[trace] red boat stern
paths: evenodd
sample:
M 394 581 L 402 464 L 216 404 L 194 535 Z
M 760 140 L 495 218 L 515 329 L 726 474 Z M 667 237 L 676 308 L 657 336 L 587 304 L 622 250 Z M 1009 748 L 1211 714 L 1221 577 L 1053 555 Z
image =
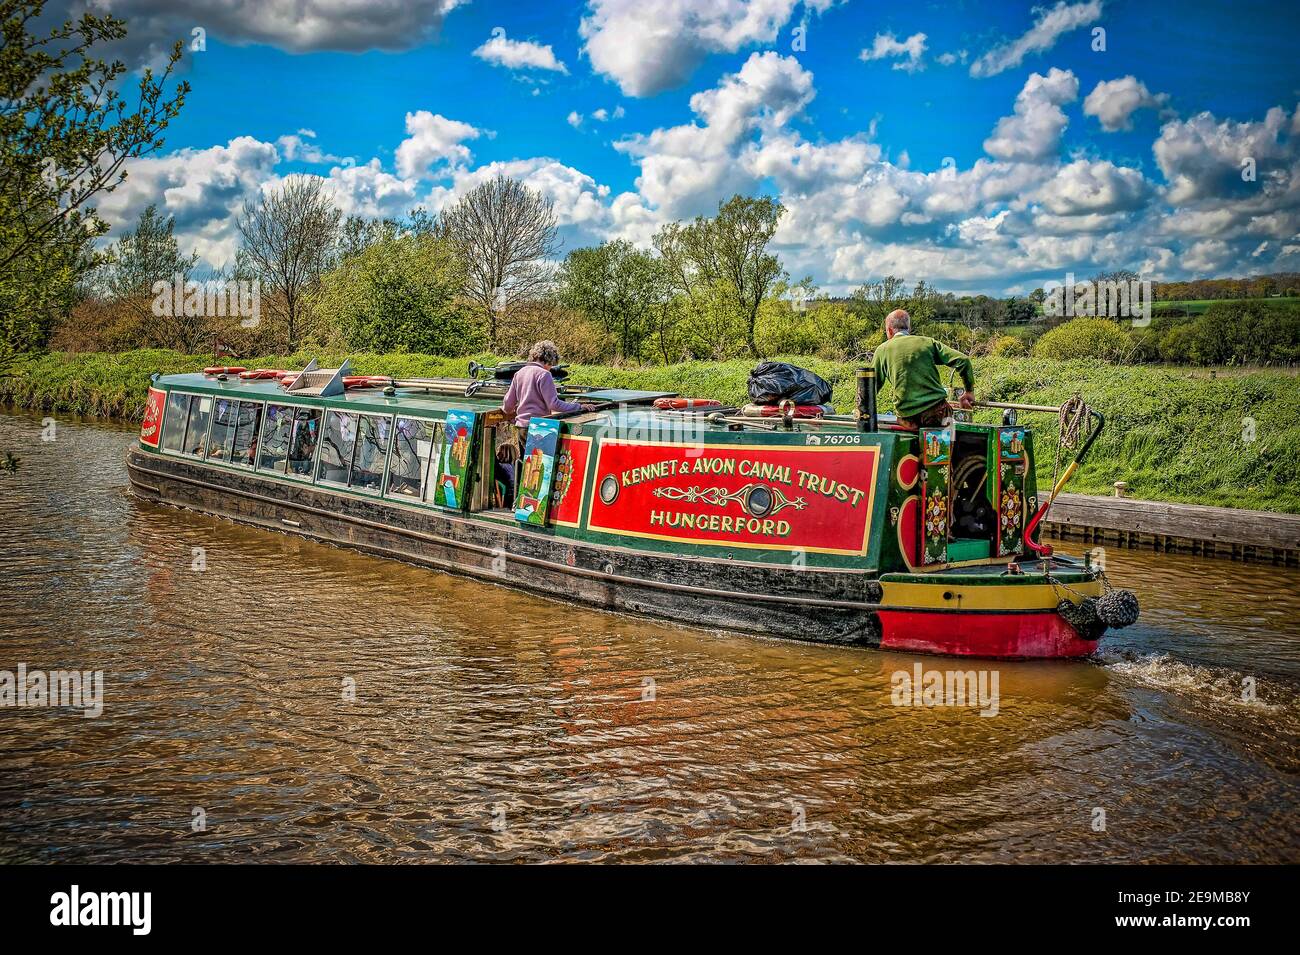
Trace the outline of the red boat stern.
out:
M 1060 659 L 1086 657 L 1096 651 L 1102 627 L 1094 627 L 1084 634 L 1057 609 L 1063 600 L 1075 606 L 1102 593 L 1101 577 L 1087 571 L 1043 575 L 1006 573 L 1002 567 L 987 567 L 922 574 L 887 574 L 881 578 L 881 648 L 895 650 L 998 659 Z

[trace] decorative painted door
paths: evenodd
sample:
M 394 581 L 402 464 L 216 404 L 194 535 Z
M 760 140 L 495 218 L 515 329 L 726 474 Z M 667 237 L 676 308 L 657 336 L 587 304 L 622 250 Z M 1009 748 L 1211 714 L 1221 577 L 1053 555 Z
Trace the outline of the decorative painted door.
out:
M 998 556 L 1007 556 L 1023 552 L 1023 531 L 1025 520 L 1025 479 L 1027 464 L 1024 429 L 1019 427 L 999 428 L 997 439 L 998 497 L 997 501 L 998 519 Z
M 551 489 L 557 447 L 559 442 L 560 422 L 543 418 L 532 418 L 529 425 L 516 493 L 515 517 L 518 521 L 537 526 L 544 526 L 551 501 Z
M 922 448 L 923 476 L 923 492 L 921 530 L 921 565 L 932 565 L 946 562 L 950 519 L 952 444 L 954 431 L 946 429 L 922 429 L 920 433 Z
M 469 506 L 479 428 L 478 424 L 479 414 L 475 411 L 455 409 L 447 412 L 444 425 L 444 437 L 437 462 L 433 501 L 435 505 L 458 510 L 466 510 Z

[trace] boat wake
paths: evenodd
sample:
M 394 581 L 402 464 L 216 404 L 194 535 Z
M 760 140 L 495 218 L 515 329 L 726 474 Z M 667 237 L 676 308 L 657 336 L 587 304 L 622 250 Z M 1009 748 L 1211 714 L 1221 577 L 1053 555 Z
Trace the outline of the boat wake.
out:
M 1193 698 L 1216 707 L 1231 707 L 1241 712 L 1300 721 L 1300 695 L 1295 687 L 1269 676 L 1245 674 L 1229 668 L 1217 667 L 1180 660 L 1167 653 L 1112 649 L 1099 651 L 1093 656 L 1109 673 L 1134 684 Z

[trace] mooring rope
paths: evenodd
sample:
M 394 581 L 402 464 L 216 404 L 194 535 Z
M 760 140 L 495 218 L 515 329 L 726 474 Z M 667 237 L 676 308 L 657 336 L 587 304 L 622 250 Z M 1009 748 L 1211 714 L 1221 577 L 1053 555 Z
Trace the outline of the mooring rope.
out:
M 1058 442 L 1054 457 L 1053 478 L 1050 488 L 1055 489 L 1058 479 L 1061 455 L 1063 450 L 1072 450 L 1078 446 L 1082 430 L 1090 415 L 1091 411 L 1080 395 L 1076 394 L 1061 404 L 1058 419 Z

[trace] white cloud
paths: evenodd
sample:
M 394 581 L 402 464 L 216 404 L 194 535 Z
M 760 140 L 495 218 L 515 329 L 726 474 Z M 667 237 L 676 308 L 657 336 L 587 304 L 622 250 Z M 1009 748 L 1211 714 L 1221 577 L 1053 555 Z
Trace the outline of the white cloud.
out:
M 1022 36 L 994 47 L 975 60 L 970 67 L 970 75 L 977 77 L 989 77 L 1019 65 L 1028 54 L 1043 52 L 1052 48 L 1063 34 L 1092 23 L 1100 19 L 1104 0 L 1089 0 L 1085 2 L 1071 3 L 1060 0 L 1053 8 L 1036 10 L 1038 15 L 1032 27 Z
M 471 169 L 461 168 L 454 171 L 449 185 L 437 185 L 430 193 L 426 205 L 438 212 L 475 187 L 499 175 L 516 179 L 552 201 L 562 240 L 568 249 L 595 244 L 616 233 L 620 228 L 619 215 L 611 204 L 609 187 L 599 183 L 590 176 L 551 157 L 536 157 L 487 164 Z M 648 242 L 649 232 L 643 237 Z
M 893 69 L 913 72 L 924 67 L 922 59 L 926 49 L 927 34 L 918 32 L 900 42 L 893 33 L 876 34 L 871 47 L 862 50 L 859 55 L 859 60 L 870 61 L 890 58 L 903 57 L 900 61 L 893 64 Z
M 567 118 L 567 122 L 576 129 L 581 128 L 588 118 L 599 123 L 605 123 L 623 118 L 626 110 L 621 106 L 617 106 L 612 110 L 603 107 L 595 110 L 585 116 L 577 111 L 571 111 Z
M 156 203 L 163 214 L 175 217 L 176 233 L 183 238 L 183 251 L 197 251 L 205 262 L 219 267 L 232 261 L 239 242 L 234 220 L 246 199 L 255 199 L 264 183 L 272 178 L 279 158 L 275 145 L 245 136 L 232 139 L 224 146 L 180 150 L 157 157 L 146 157 L 128 161 L 126 181 L 98 201 L 98 211 L 112 227 L 111 237 L 130 227 L 149 204 Z
M 1300 177 L 1296 168 L 1297 144 L 1294 139 L 1282 143 L 1280 136 L 1287 126 L 1288 116 L 1284 110 L 1276 107 L 1269 110 L 1262 122 L 1220 121 L 1207 111 L 1185 120 L 1166 122 L 1153 148 L 1157 163 L 1170 185 L 1168 200 L 1176 205 L 1207 198 L 1245 198 L 1279 194 L 1300 188 Z M 1255 172 L 1254 183 L 1243 178 L 1246 160 L 1252 160 Z
M 564 63 L 558 60 L 551 45 L 543 45 L 530 41 L 511 40 L 507 37 L 503 28 L 495 28 L 491 38 L 473 51 L 472 55 L 489 63 L 513 70 L 534 69 L 568 74 L 568 70 Z
M 917 168 L 904 158 L 909 142 L 877 143 L 874 126 L 833 139 L 809 130 L 807 108 L 816 95 L 812 74 L 793 57 L 754 52 L 739 69 L 690 97 L 692 121 L 628 136 L 614 144 L 640 168 L 634 189 L 617 194 L 588 174 L 552 156 L 525 156 L 476 166 L 468 145 L 489 132 L 427 111 L 412 112 L 393 160 L 334 166 L 322 178 L 345 214 L 400 217 L 419 204 L 437 210 L 496 173 L 517 177 L 553 200 L 566 249 L 620 237 L 645 245 L 664 221 L 712 212 L 731 193 L 777 195 L 787 208 L 773 243 L 788 270 L 838 292 L 889 273 L 936 283 L 946 289 L 990 292 L 1126 266 L 1161 279 L 1276 270 L 1300 265 L 1300 139 L 1293 135 L 1295 114 L 1276 108 L 1258 121 L 1222 120 L 1208 113 L 1166 123 L 1154 147 L 1158 172 L 1084 155 L 1060 157 L 1065 105 L 1079 98 L 1078 80 L 1066 70 L 1031 75 L 985 145 L 989 155 L 966 167 Z M 309 129 L 269 144 L 245 136 L 213 149 L 182 151 L 130 162 L 128 181 L 100 205 L 117 232 L 151 200 L 175 216 L 182 249 L 195 248 L 213 266 L 229 262 L 238 244 L 233 219 L 243 201 L 283 182 L 283 162 L 302 161 L 317 139 Z M 569 118 L 584 127 L 617 118 L 618 107 L 609 106 Z M 1243 148 L 1258 162 L 1258 181 L 1242 183 L 1239 162 Z
M 426 174 L 435 162 L 465 163 L 472 157 L 469 148 L 463 144 L 464 140 L 478 138 L 483 132 L 468 123 L 450 119 L 420 109 L 414 113 L 407 113 L 405 119 L 407 138 L 400 143 L 396 151 L 397 168 L 402 177 L 413 178 Z
M 588 0 L 588 7 L 578 29 L 593 70 L 615 81 L 627 96 L 649 96 L 681 84 L 709 52 L 737 52 L 747 46 L 772 43 L 791 16 L 800 0 Z M 821 13 L 836 0 L 804 0 L 803 9 Z
M 1052 68 L 1046 76 L 1036 73 L 1030 75 L 1016 100 L 1013 115 L 999 119 L 992 135 L 983 143 L 986 153 L 999 159 L 1032 162 L 1041 162 L 1055 155 L 1059 147 L 1060 136 L 1069 122 L 1060 106 L 1077 99 L 1079 86 L 1077 79 L 1071 71 Z
M 615 147 L 637 159 L 642 171 L 637 183 L 641 197 L 666 217 L 675 218 L 703 213 L 734 191 L 750 191 L 755 177 L 737 162 L 738 148 L 761 128 L 774 129 L 785 125 L 813 99 L 812 75 L 794 59 L 769 52 L 752 54 L 737 73 L 723 77 L 716 87 L 692 95 L 689 106 L 701 121 L 657 130 L 620 141 Z
M 1103 215 L 1137 209 L 1145 203 L 1149 194 L 1148 184 L 1139 170 L 1115 165 L 1108 161 L 1093 161 L 1079 159 L 1063 167 L 1039 191 L 1037 198 L 1050 213 L 1058 216 Z
M 326 185 L 344 216 L 356 215 L 368 218 L 400 218 L 420 203 L 417 179 L 402 179 L 385 171 L 377 158 L 372 158 L 367 164 L 332 168 L 325 180 Z M 275 181 L 271 186 L 279 185 Z
M 296 134 L 286 134 L 277 138 L 276 144 L 286 161 L 299 161 L 317 165 L 352 162 L 348 158 L 326 153 L 313 141 L 317 134 L 311 129 L 299 129 Z
M 1142 82 L 1131 75 L 1114 80 L 1099 82 L 1083 101 L 1084 114 L 1097 117 L 1103 129 L 1110 131 L 1127 130 L 1132 128 L 1132 114 L 1140 108 L 1159 108 L 1169 100 L 1167 94 L 1152 94 Z
M 1214 276 L 1234 258 L 1233 249 L 1226 242 L 1216 239 L 1207 239 L 1194 243 L 1183 252 L 1181 265 L 1192 273 L 1204 276 Z

